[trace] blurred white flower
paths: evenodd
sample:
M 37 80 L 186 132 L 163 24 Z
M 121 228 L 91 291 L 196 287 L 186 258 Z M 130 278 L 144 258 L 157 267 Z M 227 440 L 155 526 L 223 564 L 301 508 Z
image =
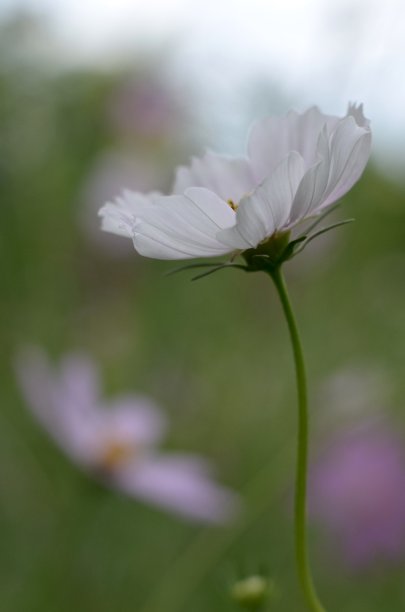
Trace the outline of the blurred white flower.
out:
M 103 230 L 131 237 L 136 250 L 144 256 L 163 259 L 183 259 L 214 256 L 254 249 L 277 234 L 287 232 L 302 221 L 318 214 L 344 195 L 360 177 L 369 158 L 371 143 L 371 134 L 368 120 L 363 116 L 362 106 L 350 105 L 346 116 L 342 118 L 322 114 L 316 106 L 301 114 L 292 111 L 282 118 L 271 117 L 260 121 L 253 126 L 248 143 L 248 157 L 231 159 L 208 152 L 202 159 L 193 158 L 190 167 L 180 167 L 177 172 L 173 195 L 143 194 L 128 191 L 114 203 L 108 203 L 100 211 Z
M 178 453 L 160 453 L 156 447 L 166 430 L 166 421 L 162 412 L 148 397 L 129 395 L 117 397 L 107 405 L 100 397 L 98 376 L 94 363 L 84 355 L 71 355 L 64 358 L 58 372 L 52 370 L 44 353 L 38 349 L 28 349 L 20 355 L 17 362 L 17 378 L 28 406 L 53 439 L 76 464 L 106 484 L 120 490 L 133 497 L 150 502 L 195 521 L 220 523 L 232 519 L 238 508 L 238 498 L 233 492 L 217 484 L 212 476 L 209 464 L 200 456 Z

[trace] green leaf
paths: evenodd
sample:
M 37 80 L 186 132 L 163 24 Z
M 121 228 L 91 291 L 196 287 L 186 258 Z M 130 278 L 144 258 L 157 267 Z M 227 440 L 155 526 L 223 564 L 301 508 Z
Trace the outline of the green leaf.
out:
M 215 266 L 214 268 L 196 276 L 191 279 L 193 281 L 198 280 L 207 276 L 213 273 L 226 268 L 232 268 L 241 269 L 245 271 L 249 271 L 248 270 L 247 266 L 245 266 L 237 264 L 221 264 L 223 265 Z
M 207 263 L 201 263 L 185 264 L 187 265 L 180 266 L 169 271 L 164 275 L 166 276 L 170 276 L 186 270 L 193 269 L 212 267 L 218 267 L 218 265 L 223 266 L 221 265 L 226 265 L 228 264 L 211 263 L 205 262 Z
M 304 240 L 299 248 L 294 252 L 293 257 L 299 253 L 313 240 L 317 237 L 335 228 L 354 222 L 355 220 L 354 218 L 350 218 L 342 221 L 337 222 L 319 230 L 313 234 L 309 236 Z

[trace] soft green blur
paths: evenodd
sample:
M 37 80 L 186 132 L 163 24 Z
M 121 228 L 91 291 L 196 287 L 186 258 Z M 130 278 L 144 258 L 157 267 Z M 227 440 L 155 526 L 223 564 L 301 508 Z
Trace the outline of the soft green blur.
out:
M 0 66 L 0 245 L 1 287 L 0 472 L 0 609 L 6 612 L 127 612 L 235 611 L 229 591 L 234 580 L 263 571 L 274 582 L 277 595 L 271 610 L 302 610 L 294 572 L 291 511 L 296 405 L 291 352 L 284 320 L 273 288 L 265 275 L 246 275 L 230 269 L 193 283 L 189 273 L 164 276 L 174 265 L 140 258 L 134 253 L 113 255 L 113 247 L 105 248 L 85 230 L 83 190 L 89 173 L 102 150 L 129 148 L 139 158 L 158 159 L 163 185 L 177 162 L 205 145 L 186 138 L 145 144 L 134 136 L 130 145 L 110 127 L 105 108 L 124 75 L 86 71 L 53 75 L 7 53 L 4 45 Z M 16 385 L 12 362 L 18 349 L 27 344 L 40 344 L 55 358 L 77 347 L 90 353 L 103 369 L 106 395 L 132 390 L 152 395 L 168 412 L 172 425 L 167 447 L 202 453 L 215 462 L 221 480 L 246 496 L 246 518 L 232 528 L 203 529 L 99 487 L 79 472 L 48 439 L 29 414 Z M 285 269 L 306 352 L 312 404 L 313 445 L 335 425 L 316 396 L 324 380 L 349 365 L 370 365 L 388 371 L 391 399 L 383 409 L 405 428 L 403 366 L 405 359 L 405 193 L 378 176 L 371 164 L 361 181 L 346 198 L 338 217 L 356 216 L 356 222 L 313 244 Z M 352 576 L 314 528 L 311 532 L 313 565 L 319 592 L 330 611 L 360 612 L 404 609 L 403 566 Z M 186 112 L 182 130 L 189 134 L 194 129 Z

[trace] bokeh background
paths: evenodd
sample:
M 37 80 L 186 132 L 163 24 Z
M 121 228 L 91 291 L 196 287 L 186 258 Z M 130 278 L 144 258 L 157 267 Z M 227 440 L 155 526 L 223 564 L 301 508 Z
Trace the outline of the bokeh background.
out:
M 260 571 L 276 582 L 277 596 L 267 609 L 302 610 L 294 572 L 291 510 L 296 410 L 291 357 L 285 325 L 272 287 L 259 275 L 245 276 L 232 269 L 192 283 L 188 274 L 166 277 L 171 264 L 139 258 L 126 240 L 100 233 L 96 210 L 123 187 L 169 190 L 175 166 L 208 147 L 224 153 L 243 153 L 248 125 L 256 117 L 319 104 L 324 112 L 344 114 L 348 100 L 363 102 L 374 132 L 374 155 L 363 178 L 347 197 L 336 217 L 355 216 L 356 222 L 316 241 L 286 269 L 305 345 L 311 394 L 312 464 L 331 466 L 325 480 L 333 483 L 338 520 L 318 510 L 319 485 L 311 491 L 311 535 L 313 563 L 319 589 L 330 610 L 350 612 L 405 609 L 405 516 L 397 513 L 396 492 L 405 488 L 404 438 L 405 288 L 405 112 L 405 10 L 399 0 L 382 3 L 371 0 L 293 2 L 182 0 L 56 2 L 1 0 L 0 5 L 0 343 L 2 354 L 0 377 L 0 609 L 5 612 L 106 611 L 172 612 L 238 609 L 228 595 L 236 578 Z M 16 382 L 14 363 L 18 350 L 29 343 L 41 346 L 56 360 L 74 348 L 88 352 L 101 368 L 106 396 L 131 390 L 150 395 L 166 410 L 172 424 L 166 447 L 204 454 L 214 462 L 221 480 L 244 496 L 246 509 L 241 522 L 221 528 L 202 528 L 99 486 L 75 468 L 47 437 L 30 414 Z M 352 464 L 344 442 L 353 431 L 359 432 L 368 451 Z M 355 564 L 347 552 L 356 535 L 370 543 L 363 560 Z M 386 493 L 392 472 L 385 448 L 391 441 L 397 457 L 395 481 Z M 384 546 L 384 535 L 396 520 L 395 546 Z M 340 531 L 342 521 L 354 528 Z M 374 444 L 380 432 L 385 444 Z

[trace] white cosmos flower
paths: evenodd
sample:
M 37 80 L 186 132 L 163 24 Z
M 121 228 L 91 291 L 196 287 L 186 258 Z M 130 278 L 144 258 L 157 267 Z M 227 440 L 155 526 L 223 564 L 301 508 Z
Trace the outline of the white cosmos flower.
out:
M 26 401 L 35 416 L 62 450 L 80 467 L 104 483 L 138 499 L 144 500 L 196 521 L 220 523 L 232 519 L 239 506 L 238 497 L 230 490 L 218 484 L 213 477 L 210 464 L 200 456 L 175 452 L 160 452 L 157 447 L 167 428 L 165 416 L 152 400 L 144 396 L 128 395 L 117 397 L 107 405 L 100 395 L 100 385 L 95 364 L 88 358 L 82 355 L 70 355 L 64 358 L 58 371 L 51 368 L 44 353 L 38 349 L 28 349 L 21 353 L 17 362 L 17 378 Z
M 183 259 L 216 256 L 255 248 L 275 234 L 288 231 L 303 220 L 317 215 L 345 194 L 361 176 L 370 155 L 371 137 L 369 122 L 364 116 L 362 106 L 349 105 L 347 114 L 342 118 L 322 114 L 315 106 L 301 114 L 292 111 L 280 118 L 272 117 L 256 122 L 250 133 L 247 157 L 233 159 L 208 152 L 201 158 L 193 158 L 190 165 L 178 168 L 172 196 L 155 193 L 143 194 L 127 191 L 113 203 L 107 203 L 100 211 L 103 230 L 131 237 L 136 250 L 144 256 L 163 259 Z

